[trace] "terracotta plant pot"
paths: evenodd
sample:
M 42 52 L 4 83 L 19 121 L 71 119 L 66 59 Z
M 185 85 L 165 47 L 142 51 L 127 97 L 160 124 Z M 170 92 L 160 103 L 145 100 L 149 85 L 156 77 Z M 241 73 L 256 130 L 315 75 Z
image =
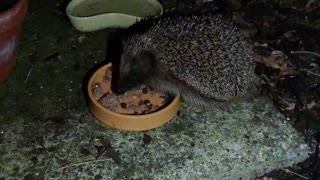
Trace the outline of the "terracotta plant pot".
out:
M 27 13 L 27 0 L 19 0 L 14 4 L 10 4 L 8 0 L 1 1 L 0 2 L 0 7 L 2 7 L 0 13 L 0 83 L 7 79 L 14 65 L 15 65 L 17 53 L 17 49 L 21 25 Z M 8 5 L 7 9 L 2 8 L 7 5 Z

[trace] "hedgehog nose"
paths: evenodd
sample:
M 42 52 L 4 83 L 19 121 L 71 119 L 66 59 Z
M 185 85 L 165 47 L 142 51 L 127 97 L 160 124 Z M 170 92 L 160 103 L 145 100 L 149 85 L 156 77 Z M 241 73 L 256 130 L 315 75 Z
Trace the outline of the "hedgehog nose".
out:
M 117 95 L 120 95 L 124 93 L 125 91 L 125 89 L 120 87 L 119 86 L 118 82 L 117 84 L 116 81 L 113 81 L 111 84 L 111 91 Z

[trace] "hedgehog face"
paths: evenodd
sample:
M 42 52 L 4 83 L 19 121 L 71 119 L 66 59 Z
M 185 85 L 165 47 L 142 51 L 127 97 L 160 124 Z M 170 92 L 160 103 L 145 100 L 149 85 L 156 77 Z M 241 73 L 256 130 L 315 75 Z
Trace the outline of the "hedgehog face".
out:
M 123 93 L 126 91 L 136 87 L 142 84 L 145 84 L 152 75 L 154 71 L 153 70 L 155 67 L 155 58 L 153 54 L 149 51 L 138 52 L 135 56 L 129 53 L 126 53 L 122 55 L 120 65 L 119 78 L 115 81 L 118 81 L 115 83 L 116 89 L 115 87 L 117 93 Z

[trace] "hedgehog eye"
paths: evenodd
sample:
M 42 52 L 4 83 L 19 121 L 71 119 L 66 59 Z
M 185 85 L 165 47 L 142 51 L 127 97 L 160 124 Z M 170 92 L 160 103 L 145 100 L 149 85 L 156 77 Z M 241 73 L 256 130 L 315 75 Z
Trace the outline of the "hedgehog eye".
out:
M 123 74 L 127 74 L 129 73 L 132 66 L 134 62 L 132 62 L 132 58 L 133 60 L 132 56 L 131 56 L 127 53 L 126 53 L 122 55 L 120 65 L 120 72 Z
M 125 54 L 122 54 L 120 61 L 121 66 L 122 65 L 127 64 L 130 58 L 130 57 L 127 53 L 123 53 Z
M 151 66 L 151 67 L 155 65 L 156 61 L 156 57 L 155 56 L 151 51 L 146 50 L 141 52 L 140 51 L 139 55 L 136 56 L 136 60 L 137 64 L 141 67 Z

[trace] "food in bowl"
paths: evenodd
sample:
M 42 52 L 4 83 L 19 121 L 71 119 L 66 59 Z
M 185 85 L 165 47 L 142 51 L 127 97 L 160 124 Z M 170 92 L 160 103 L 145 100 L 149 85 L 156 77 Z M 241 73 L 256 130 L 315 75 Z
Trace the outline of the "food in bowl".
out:
M 111 86 L 112 73 L 111 70 L 107 70 L 104 77 L 102 82 L 99 82 L 93 85 L 92 90 L 92 95 L 102 106 L 111 111 L 123 114 L 139 115 L 148 114 L 157 111 L 161 109 L 171 102 L 174 98 L 166 94 L 157 92 L 150 87 L 146 85 L 142 85 L 138 87 L 125 92 L 124 94 L 116 94 L 110 90 L 106 91 L 103 90 L 103 86 Z

